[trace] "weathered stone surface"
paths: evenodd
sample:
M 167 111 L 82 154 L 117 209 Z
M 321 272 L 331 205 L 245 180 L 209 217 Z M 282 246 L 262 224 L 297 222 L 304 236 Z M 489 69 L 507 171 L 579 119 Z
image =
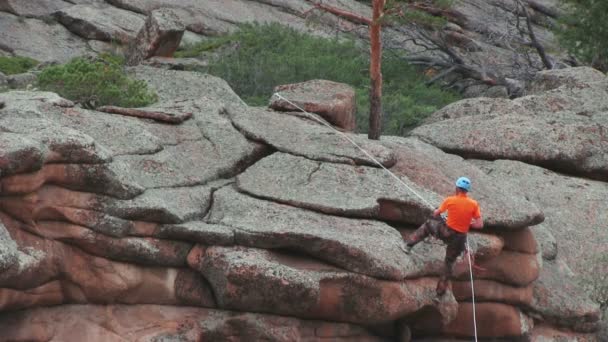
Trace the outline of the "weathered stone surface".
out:
M 517 286 L 526 286 L 538 279 L 541 268 L 541 266 L 536 255 L 525 254 L 515 252 L 503 251 L 501 254 L 494 258 L 479 261 L 477 265 L 481 268 L 475 271 L 476 278 L 496 280 L 502 283 Z M 461 279 L 468 279 L 468 269 L 462 273 Z
M 122 44 L 128 44 L 131 40 L 135 38 L 140 29 L 144 24 L 145 20 L 143 16 L 111 6 L 88 5 L 83 4 L 64 8 L 54 13 L 57 20 L 69 30 L 79 36 L 88 39 L 119 42 Z
M 463 102 L 454 103 L 440 115 L 454 118 L 419 127 L 413 131 L 414 135 L 444 150 L 465 156 L 486 159 L 514 159 L 573 174 L 578 174 L 600 179 L 608 179 L 608 143 L 604 136 L 604 127 L 608 124 L 607 106 L 601 99 L 608 97 L 608 84 L 605 80 L 574 86 L 565 85 L 549 91 L 516 99 L 513 103 L 497 113 L 491 112 L 492 106 L 500 106 L 505 100 L 498 101 L 492 105 L 482 106 L 476 109 L 479 113 L 462 116 L 470 104 Z M 559 78 L 563 75 L 556 71 L 555 77 Z M 587 69 L 578 69 L 585 75 Z M 546 73 L 547 77 L 554 75 L 550 72 Z
M 603 255 L 608 252 L 608 230 L 600 228 L 608 221 L 608 207 L 605 200 L 608 195 L 608 186 L 602 182 L 566 176 L 520 162 L 502 160 L 493 162 L 480 162 L 479 165 L 491 176 L 497 179 L 509 177 L 511 181 L 511 188 L 525 196 L 538 205 L 545 213 L 546 219 L 543 225 L 555 238 L 559 242 L 559 251 L 565 251 L 558 254 L 574 271 L 584 277 L 592 275 L 590 265 L 596 262 L 598 256 Z
M 23 19 L 8 13 L 0 11 L 0 40 L 2 43 L 3 49 L 20 56 L 26 56 L 41 61 L 55 61 L 66 62 L 70 59 L 79 56 L 88 55 L 89 51 L 85 41 L 70 32 L 61 25 L 50 25 L 41 20 L 35 19 Z
M 345 84 L 324 80 L 312 80 L 305 82 L 278 86 L 273 90 L 281 96 L 274 96 L 271 98 L 270 107 L 276 110 L 283 111 L 298 111 L 302 109 L 308 112 L 319 114 L 330 123 L 347 131 L 354 131 L 356 127 L 355 115 L 356 111 L 355 93 L 353 88 Z
M 540 251 L 535 236 L 532 232 L 534 228 L 525 228 L 517 231 L 511 232 L 506 232 L 499 234 L 503 238 L 504 244 L 504 249 L 506 250 L 523 253 L 532 254 L 536 254 Z
M 239 189 L 258 197 L 326 213 L 351 217 L 377 218 L 380 210 L 378 199 L 389 199 L 403 203 L 404 210 L 410 210 L 412 221 L 405 223 L 422 224 L 420 212 L 430 214 L 431 209 L 420 199 L 397 183 L 385 170 L 377 168 L 318 162 L 305 158 L 282 153 L 276 153 L 258 162 L 237 177 L 237 185 Z M 421 188 L 404 177 L 402 180 L 426 198 L 435 202 L 439 201 L 438 195 Z
M 388 322 L 417 311 L 426 306 L 440 306 L 439 310 L 444 316 L 443 321 L 447 323 L 453 318 L 456 312 L 456 303 L 450 295 L 447 300 L 433 304 L 436 280 L 427 278 L 400 282 L 383 281 L 342 271 L 329 265 L 298 257 L 268 251 L 242 248 L 208 247 L 201 247 L 194 248 L 188 258 L 190 266 L 201 272 L 210 282 L 221 308 L 232 309 L 243 311 L 257 311 L 301 317 L 317 317 L 329 320 L 368 324 Z
M 7 77 L 7 84 L 9 88 L 14 89 L 22 89 L 26 88 L 31 87 L 36 84 L 37 80 L 37 75 L 32 73 L 22 73 L 20 74 L 11 75 Z
M 473 181 L 471 195 L 480 205 L 485 226 L 502 230 L 511 230 L 518 229 L 541 222 L 544 218 L 543 214 L 536 205 L 519 194 L 509 190 L 511 185 L 508 178 L 488 177 L 482 170 L 459 157 L 445 153 L 438 149 L 415 138 L 408 138 L 386 137 L 381 140 L 385 145 L 393 150 L 398 161 L 390 170 L 400 177 L 406 177 L 420 188 L 426 189 L 443 196 L 453 195 L 455 187 L 454 183 L 457 178 L 463 176 L 469 177 Z M 440 201 L 427 200 L 435 207 L 439 207 Z M 406 188 L 401 192 L 408 192 Z
M 351 219 L 325 215 L 289 206 L 261 200 L 240 194 L 233 189 L 226 187 L 215 192 L 214 201 L 207 219 L 209 223 L 225 225 L 235 229 L 235 240 L 237 244 L 260 248 L 282 248 L 302 252 L 347 270 L 385 279 L 400 280 L 417 269 L 416 264 L 401 251 L 404 244 L 400 235 L 394 228 L 380 222 Z
M 475 298 L 476 302 L 498 302 L 520 307 L 526 307 L 532 304 L 533 298 L 533 285 L 529 285 L 524 287 L 519 287 L 507 285 L 499 282 L 481 279 L 476 279 L 474 283 Z M 472 294 L 470 281 L 454 281 L 452 284 L 452 290 L 455 297 L 458 301 L 462 302 L 471 300 Z
M 537 324 L 532 330 L 530 336 L 530 341 L 533 342 L 565 341 L 588 342 L 599 342 L 603 341 L 600 337 L 593 334 L 585 334 L 577 333 L 569 331 L 564 331 L 556 329 L 548 325 L 544 324 Z
M 72 244 L 90 254 L 113 260 L 153 266 L 160 266 L 179 267 L 186 266 L 186 256 L 192 247 L 189 243 L 158 239 L 129 237 L 117 238 L 98 233 L 85 227 L 69 223 L 53 221 L 38 221 L 35 226 L 27 228 L 30 232 L 48 239 L 52 239 Z
M 13 266 L 17 260 L 18 256 L 18 252 L 16 243 L 12 239 L 4 226 L 0 220 L 0 272 L 3 272 Z
M 532 81 L 528 85 L 526 89 L 527 94 L 536 94 L 555 89 L 564 86 L 568 88 L 579 88 L 586 87 L 590 84 L 597 82 L 603 81 L 607 78 L 605 74 L 597 70 L 590 67 L 573 67 L 575 68 L 570 68 L 551 70 L 545 70 L 537 73 Z
M 171 57 L 178 47 L 185 30 L 185 27 L 179 18 L 173 11 L 166 9 L 159 9 L 151 12 L 135 39 L 131 42 L 126 54 L 126 61 L 127 65 L 137 65 L 143 60 L 147 59 L 154 56 Z
M 540 246 L 542 254 L 543 259 L 548 260 L 553 260 L 557 257 L 558 251 L 558 247 L 557 242 L 555 238 L 544 223 L 536 226 L 532 227 L 532 232 L 536 241 Z
M 4 303 L 10 307 L 25 307 L 29 303 L 35 304 L 39 301 L 53 300 L 54 304 L 69 303 L 98 303 L 102 304 L 115 303 L 137 304 L 192 305 L 214 306 L 214 299 L 202 279 L 194 277 L 189 271 L 172 268 L 146 267 L 111 261 L 107 259 L 89 255 L 74 247 L 52 240 L 44 239 L 24 231 L 25 226 L 0 212 L 0 219 L 6 226 L 12 238 L 19 246 L 18 260 L 7 270 L 0 274 L 0 287 L 24 291 L 17 293 L 0 288 L 0 297 L 5 298 Z M 185 285 L 195 290 L 185 292 Z M 54 294 L 58 288 L 62 291 L 61 295 Z M 39 288 L 28 294 L 27 289 Z M 16 294 L 18 298 L 12 298 L 10 294 Z
M 228 104 L 242 104 L 242 101 L 224 80 L 210 75 L 197 72 L 169 70 L 140 65 L 136 67 L 127 68 L 132 77 L 143 81 L 158 94 L 160 103 L 181 100 L 192 100 L 200 99 L 202 95 L 211 102 L 207 105 L 218 107 Z M 205 93 L 201 94 L 200 89 L 205 89 Z
M 34 17 L 38 18 L 47 16 L 58 10 L 68 7 L 72 5 L 70 2 L 61 0 L 39 0 L 33 1 L 11 0 L 0 0 L 0 11 L 8 12 L 15 15 L 23 17 Z
M 534 326 L 533 321 L 518 309 L 512 306 L 498 303 L 476 303 L 477 325 L 477 332 L 479 337 L 483 338 L 520 337 L 530 332 Z M 442 330 L 445 334 L 463 337 L 474 337 L 473 316 L 472 318 L 473 310 L 471 303 L 459 303 L 458 317 Z
M 235 126 L 249 138 L 258 141 L 262 141 L 280 151 L 316 160 L 349 164 L 370 165 L 377 165 L 366 156 L 366 155 L 337 133 L 322 125 L 291 115 L 287 115 L 267 110 L 240 106 L 228 108 L 228 112 Z M 368 139 L 361 135 L 350 134 L 349 137 L 385 166 L 391 166 L 394 162 L 394 155 L 389 149 L 374 141 Z
M 380 342 L 380 338 L 376 337 L 363 328 L 352 324 L 301 320 L 293 318 L 253 313 L 242 313 L 196 308 L 185 308 L 154 305 L 117 305 L 105 306 L 83 305 L 71 305 L 59 307 L 34 309 L 0 316 L 0 324 L 4 337 L 11 340 L 60 341 L 69 341 L 84 340 L 94 342 L 110 341 L 178 341 L 193 342 L 202 340 L 215 341 L 265 340 L 282 342 L 295 341 L 343 341 Z
M 601 312 L 598 304 L 586 298 L 584 293 L 577 283 L 577 279 L 569 275 L 563 271 L 558 263 L 552 262 L 546 262 L 540 274 L 540 278 L 534 285 L 534 300 L 531 306 L 533 310 L 541 315 L 543 319 L 555 325 L 572 329 L 575 331 L 587 333 L 597 331 L 599 327 L 599 321 L 601 317 Z

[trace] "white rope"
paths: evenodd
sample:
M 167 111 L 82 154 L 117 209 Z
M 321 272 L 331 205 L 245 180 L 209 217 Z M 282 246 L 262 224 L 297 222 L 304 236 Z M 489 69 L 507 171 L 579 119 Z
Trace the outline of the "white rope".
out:
M 473 319 L 474 332 L 475 342 L 478 340 L 477 333 L 476 311 L 475 296 L 474 284 L 473 279 L 473 273 L 471 257 L 471 251 L 468 240 L 468 236 L 467 235 L 466 244 L 467 254 L 470 273 L 470 280 L 472 297 Z
M 412 193 L 415 195 L 431 208 L 435 208 L 435 206 L 431 205 L 428 201 L 387 168 L 369 153 L 359 145 L 346 134 L 338 130 L 325 121 L 320 119 L 278 93 L 274 93 L 273 95 L 285 101 L 307 115 L 314 120 L 329 128 L 344 138 L 366 155 L 371 160 L 380 167 Z M 477 342 L 477 329 L 475 303 L 475 296 L 473 282 L 473 276 L 471 259 L 469 246 L 467 237 L 466 245 L 469 264 L 473 305 L 473 312 L 474 330 L 475 342 Z

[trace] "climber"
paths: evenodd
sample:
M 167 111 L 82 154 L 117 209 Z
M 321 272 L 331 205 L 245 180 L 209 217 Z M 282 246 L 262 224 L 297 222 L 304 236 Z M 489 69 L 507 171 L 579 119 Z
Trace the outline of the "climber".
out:
M 437 295 L 441 296 L 445 293 L 452 275 L 452 270 L 454 263 L 458 257 L 465 249 L 466 239 L 469 228 L 479 229 L 483 229 L 483 222 L 478 203 L 467 195 L 471 188 L 471 181 L 465 177 L 459 177 L 456 182 L 455 194 L 446 198 L 442 203 L 440 207 L 433 212 L 433 217 L 429 219 L 423 224 L 412 234 L 406 238 L 406 244 L 407 248 L 404 252 L 409 253 L 412 247 L 423 240 L 429 235 L 431 235 L 443 241 L 447 245 L 443 271 L 437 284 L 436 291 Z M 442 215 L 447 209 L 447 223 Z

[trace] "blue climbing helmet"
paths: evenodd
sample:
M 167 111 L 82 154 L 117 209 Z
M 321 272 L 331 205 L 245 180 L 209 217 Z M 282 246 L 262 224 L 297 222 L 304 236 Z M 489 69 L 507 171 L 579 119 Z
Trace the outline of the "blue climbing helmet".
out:
M 466 177 L 462 177 L 458 178 L 455 184 L 456 186 L 457 187 L 467 192 L 470 191 L 471 187 L 471 181 Z

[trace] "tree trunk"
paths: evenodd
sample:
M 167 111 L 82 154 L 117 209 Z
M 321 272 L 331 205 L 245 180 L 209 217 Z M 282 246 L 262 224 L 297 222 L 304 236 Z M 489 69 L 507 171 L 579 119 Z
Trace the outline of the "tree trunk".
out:
M 371 55 L 370 66 L 370 77 L 371 81 L 370 96 L 370 116 L 368 138 L 378 140 L 381 134 L 382 112 L 382 105 L 381 101 L 382 93 L 382 81 L 381 66 L 382 54 L 381 31 L 381 18 L 384 7 L 385 0 L 373 0 L 373 15 L 372 22 L 370 26 Z

